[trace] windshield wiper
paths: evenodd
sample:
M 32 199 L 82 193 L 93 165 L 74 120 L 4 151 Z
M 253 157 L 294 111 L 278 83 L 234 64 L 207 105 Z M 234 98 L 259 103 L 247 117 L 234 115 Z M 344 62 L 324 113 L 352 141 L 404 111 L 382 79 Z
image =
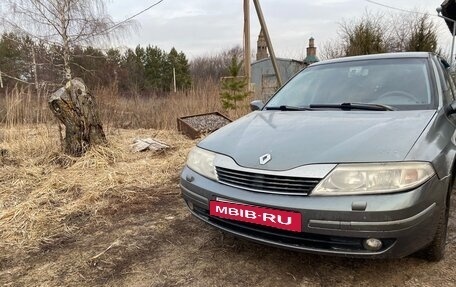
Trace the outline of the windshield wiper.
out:
M 268 107 L 266 107 L 266 110 L 272 110 L 289 111 L 309 111 L 313 110 L 313 109 L 306 107 L 300 107 L 284 105 L 280 105 L 282 106 Z
M 352 109 L 361 110 L 382 111 L 393 111 L 396 109 L 392 107 L 387 105 L 380 104 L 358 103 L 343 103 L 341 104 L 313 104 L 309 106 L 311 109 L 328 108 L 332 108 L 344 110 L 354 110 Z

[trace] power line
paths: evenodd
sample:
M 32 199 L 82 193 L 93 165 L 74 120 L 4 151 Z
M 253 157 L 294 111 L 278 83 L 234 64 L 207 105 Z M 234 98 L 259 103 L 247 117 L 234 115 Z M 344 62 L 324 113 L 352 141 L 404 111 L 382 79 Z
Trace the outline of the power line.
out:
M 365 1 L 375 5 L 381 6 L 386 8 L 402 12 L 412 14 L 425 15 L 429 15 L 434 17 L 438 17 L 439 16 L 427 13 L 417 11 L 413 11 L 401 8 L 395 7 L 385 4 L 371 0 L 365 0 Z
M 146 12 L 156 6 L 164 2 L 164 0 L 160 0 L 133 15 L 129 17 L 124 20 L 119 22 L 108 28 L 102 31 L 92 35 L 88 38 L 92 38 L 102 34 L 104 34 L 112 30 L 129 21 Z M 36 36 L 30 33 L 21 27 L 20 27 L 9 21 L 4 19 L 6 22 L 15 28 L 20 30 L 32 38 L 34 38 L 50 44 L 61 46 L 61 44 L 60 43 L 45 39 L 41 36 Z M 81 42 L 79 41 L 74 41 L 74 43 Z M 80 45 L 80 47 L 85 47 L 87 46 Z M 105 49 L 103 50 L 107 50 L 109 49 Z
M 165 0 L 160 0 L 142 10 L 135 14 L 131 16 L 120 22 L 119 22 L 112 26 L 100 32 L 90 36 L 92 38 L 99 35 L 104 34 L 112 30 L 129 21 L 146 12 L 156 6 L 162 3 Z
M 108 31 L 113 29 L 124 23 L 125 23 L 133 19 L 149 10 L 154 7 L 158 5 L 164 1 L 165 0 L 159 0 L 159 1 L 146 8 L 135 14 L 129 17 L 123 21 L 120 22 L 116 24 L 110 28 L 107 29 Z

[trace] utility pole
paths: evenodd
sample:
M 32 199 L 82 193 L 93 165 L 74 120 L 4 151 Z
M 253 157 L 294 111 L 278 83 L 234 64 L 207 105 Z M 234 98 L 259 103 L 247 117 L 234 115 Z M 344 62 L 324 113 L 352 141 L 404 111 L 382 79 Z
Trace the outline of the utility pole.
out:
M 247 79 L 249 92 L 251 88 L 251 55 L 250 34 L 250 0 L 244 0 L 244 55 L 245 75 Z
M 177 93 L 176 78 L 176 71 L 174 66 L 173 69 L 173 81 L 174 93 Z
M 264 32 L 267 44 L 271 59 L 274 70 L 276 75 L 278 86 L 281 87 L 282 85 L 281 75 L 279 70 L 274 51 L 267 27 L 263 14 L 259 1 L 260 0 L 253 0 L 259 20 L 261 26 Z

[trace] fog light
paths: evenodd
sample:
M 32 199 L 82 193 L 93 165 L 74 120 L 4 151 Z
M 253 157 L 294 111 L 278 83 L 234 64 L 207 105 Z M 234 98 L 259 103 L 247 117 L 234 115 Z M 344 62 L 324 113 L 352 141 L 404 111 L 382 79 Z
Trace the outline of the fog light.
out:
M 382 244 L 381 240 L 373 238 L 368 238 L 370 239 L 365 239 L 363 242 L 363 247 L 368 250 L 371 251 L 377 251 L 381 249 L 383 244 Z
M 193 203 L 189 201 L 187 201 L 187 204 L 190 210 L 193 210 L 194 208 Z

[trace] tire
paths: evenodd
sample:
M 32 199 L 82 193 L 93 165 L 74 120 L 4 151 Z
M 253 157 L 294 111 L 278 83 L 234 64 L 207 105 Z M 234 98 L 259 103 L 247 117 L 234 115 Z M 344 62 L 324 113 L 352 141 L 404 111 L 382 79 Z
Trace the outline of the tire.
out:
M 423 251 L 423 257 L 427 260 L 431 262 L 436 262 L 440 261 L 444 258 L 447 234 L 448 214 L 447 209 L 443 213 L 442 211 L 440 216 L 438 224 L 436 233 L 432 241 Z
M 423 249 L 421 253 L 425 259 L 431 262 L 437 262 L 441 261 L 444 257 L 447 237 L 448 221 L 449 217 L 450 205 L 450 197 L 452 192 L 453 184 L 453 179 L 451 179 L 447 197 L 446 196 L 446 200 L 445 209 L 440 212 L 439 220 L 437 223 L 437 229 L 433 239 L 429 245 Z

